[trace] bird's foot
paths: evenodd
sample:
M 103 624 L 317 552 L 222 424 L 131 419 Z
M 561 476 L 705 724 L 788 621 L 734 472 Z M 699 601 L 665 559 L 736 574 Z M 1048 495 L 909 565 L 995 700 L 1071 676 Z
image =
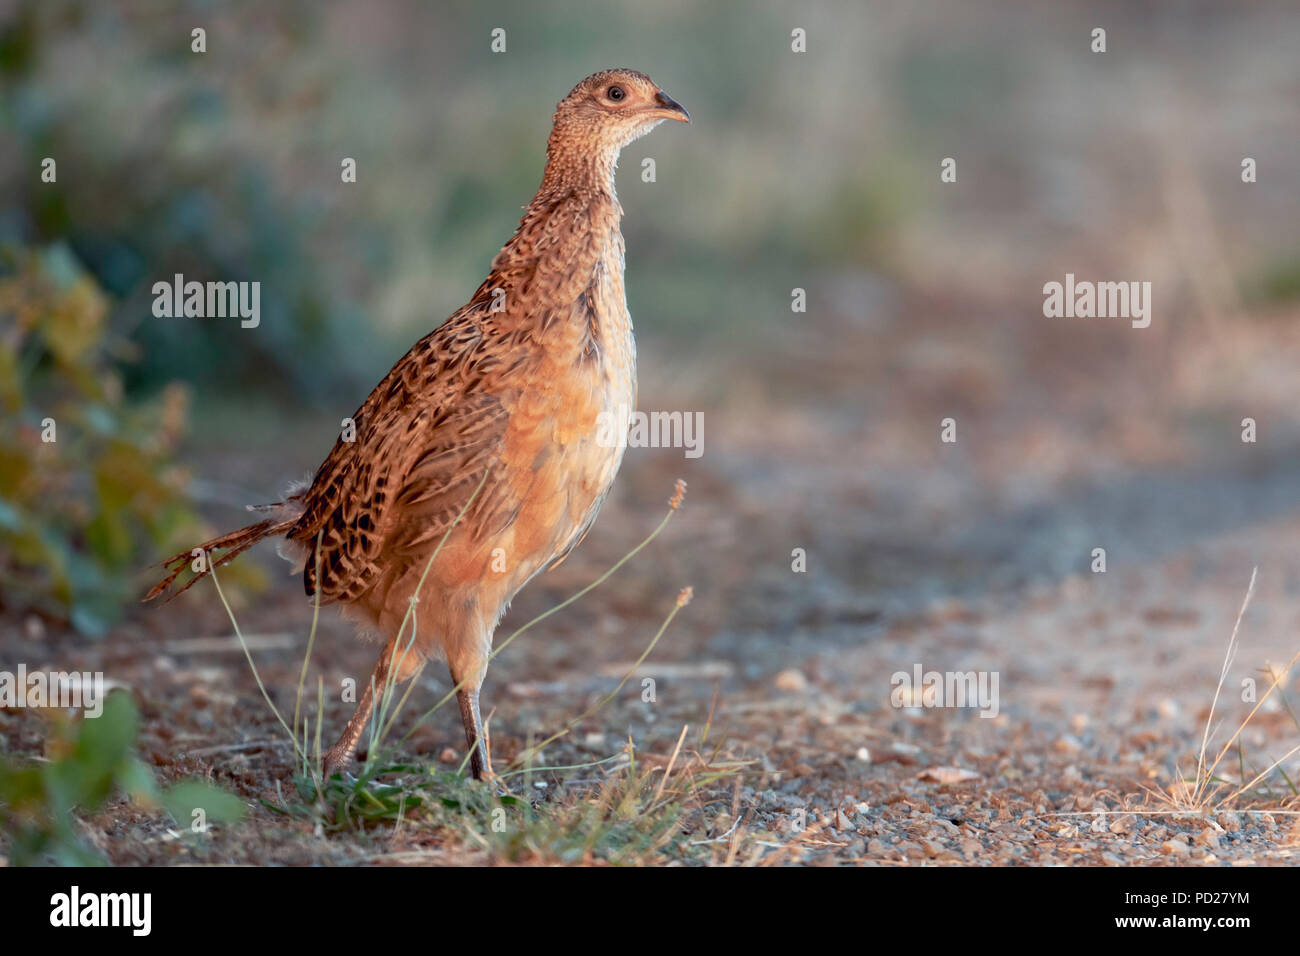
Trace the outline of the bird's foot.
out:
M 322 782 L 329 781 L 335 774 L 339 774 L 346 780 L 352 776 L 349 771 L 353 761 L 353 749 L 335 747 L 327 752 L 322 762 Z

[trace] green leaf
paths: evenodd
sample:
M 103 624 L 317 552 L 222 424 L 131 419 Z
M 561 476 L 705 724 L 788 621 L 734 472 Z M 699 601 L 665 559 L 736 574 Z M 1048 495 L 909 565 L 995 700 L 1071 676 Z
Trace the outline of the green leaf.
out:
M 119 788 L 136 801 L 152 804 L 159 802 L 159 790 L 152 772 L 140 759 L 131 756 L 120 768 L 117 775 L 117 781 Z
M 197 808 L 202 810 L 209 824 L 215 822 L 233 823 L 241 819 L 247 810 L 244 802 L 234 795 L 207 784 L 196 782 L 183 782 L 166 790 L 162 797 L 162 804 L 179 825 L 188 829 L 194 820 L 193 813 Z
M 76 750 L 76 758 L 92 765 L 116 769 L 119 764 L 130 756 L 140 725 L 140 718 L 133 699 L 126 691 L 116 690 L 107 695 L 100 717 L 86 717 L 82 719 Z

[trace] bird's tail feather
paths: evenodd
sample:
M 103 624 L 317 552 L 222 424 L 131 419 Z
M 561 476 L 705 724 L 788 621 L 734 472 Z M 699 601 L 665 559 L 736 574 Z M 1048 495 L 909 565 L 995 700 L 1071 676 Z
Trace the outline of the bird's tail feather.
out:
M 195 582 L 208 575 L 214 567 L 223 566 L 264 538 L 282 535 L 294 526 L 296 518 L 285 520 L 268 519 L 210 540 L 199 546 L 205 554 L 202 572 L 197 572 L 181 586 L 172 590 L 172 586 L 191 564 L 195 557 L 195 549 L 182 551 L 154 566 L 170 568 L 170 573 L 147 593 L 141 601 L 148 602 L 167 594 L 165 603 L 192 586 Z M 219 557 L 213 555 L 214 551 L 225 551 Z

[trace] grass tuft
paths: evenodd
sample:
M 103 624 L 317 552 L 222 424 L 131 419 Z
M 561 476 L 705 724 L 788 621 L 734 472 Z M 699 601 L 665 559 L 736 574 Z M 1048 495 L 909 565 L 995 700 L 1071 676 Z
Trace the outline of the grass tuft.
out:
M 1177 768 L 1175 782 L 1165 791 L 1148 790 L 1159 805 L 1172 811 L 1201 814 L 1237 809 L 1242 798 L 1275 802 L 1277 795 L 1268 789 L 1259 789 L 1272 774 L 1277 773 L 1288 786 L 1293 798 L 1297 789 L 1280 765 L 1300 750 L 1299 743 L 1248 780 L 1246 758 L 1241 736 L 1265 702 L 1283 683 L 1300 657 L 1299 651 L 1283 669 L 1270 668 L 1265 672 L 1272 678 L 1271 683 L 1233 733 L 1222 745 L 1215 756 L 1209 757 L 1211 740 L 1218 731 L 1214 719 L 1225 682 L 1238 653 L 1240 628 L 1254 592 L 1258 567 L 1253 570 L 1247 590 L 1233 627 L 1203 732 L 1194 774 L 1189 777 Z M 1219 773 L 1220 763 L 1235 750 L 1239 776 L 1236 784 Z M 1279 698 L 1296 721 L 1295 714 L 1280 691 Z M 1250 809 L 1264 809 L 1253 805 Z

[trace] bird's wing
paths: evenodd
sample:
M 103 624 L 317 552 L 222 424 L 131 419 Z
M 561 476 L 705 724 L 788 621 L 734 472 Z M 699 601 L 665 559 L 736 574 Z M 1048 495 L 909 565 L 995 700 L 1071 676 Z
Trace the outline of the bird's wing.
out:
M 395 563 L 429 553 L 425 544 L 439 541 L 471 498 L 496 454 L 507 420 L 498 398 L 480 389 L 484 371 L 494 360 L 493 350 L 486 347 L 482 319 L 484 302 L 477 298 L 417 344 L 394 367 L 355 414 L 355 441 L 339 440 L 316 473 L 309 489 L 301 495 L 302 515 L 287 537 L 308 547 L 303 581 L 308 595 L 319 593 L 322 602 L 355 600 L 375 583 L 381 571 Z M 320 538 L 318 579 L 316 545 Z

